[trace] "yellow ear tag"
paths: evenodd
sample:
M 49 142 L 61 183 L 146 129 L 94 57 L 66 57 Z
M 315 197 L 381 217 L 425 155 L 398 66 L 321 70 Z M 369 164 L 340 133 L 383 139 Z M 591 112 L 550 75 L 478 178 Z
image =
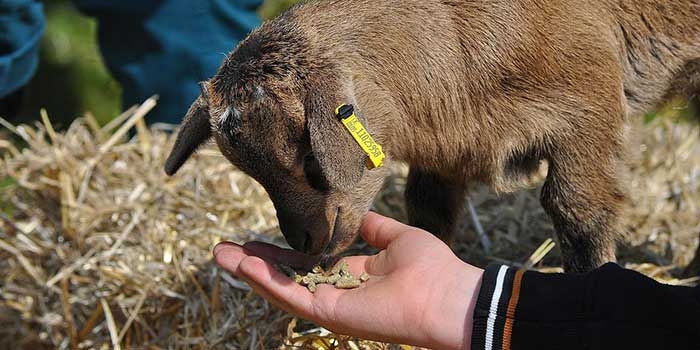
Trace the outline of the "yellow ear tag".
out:
M 357 143 L 368 156 L 367 167 L 371 170 L 382 166 L 384 161 L 385 155 L 382 150 L 382 148 L 372 137 L 361 122 L 354 113 L 354 108 L 352 105 L 344 104 L 337 108 L 335 112 L 337 117 L 351 134 Z

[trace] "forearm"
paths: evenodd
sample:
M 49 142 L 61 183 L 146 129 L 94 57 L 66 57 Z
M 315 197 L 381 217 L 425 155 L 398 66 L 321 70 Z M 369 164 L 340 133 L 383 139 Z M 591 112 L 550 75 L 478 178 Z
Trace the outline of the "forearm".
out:
M 636 272 L 623 269 L 614 264 L 608 264 L 590 273 L 581 275 L 547 274 L 529 271 L 525 272 L 503 266 L 491 265 L 485 271 L 479 296 L 475 309 L 471 349 L 592 349 L 647 348 L 696 348 L 700 342 L 700 289 L 662 285 Z

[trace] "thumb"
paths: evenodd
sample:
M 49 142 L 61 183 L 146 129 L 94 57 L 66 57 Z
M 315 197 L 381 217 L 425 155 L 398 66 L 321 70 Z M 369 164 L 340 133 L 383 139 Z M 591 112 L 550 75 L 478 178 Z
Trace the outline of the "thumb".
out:
M 401 223 L 395 220 L 370 211 L 363 219 L 360 228 L 360 234 L 367 243 L 376 248 L 383 250 L 394 240 L 401 234 L 414 229 L 413 227 Z

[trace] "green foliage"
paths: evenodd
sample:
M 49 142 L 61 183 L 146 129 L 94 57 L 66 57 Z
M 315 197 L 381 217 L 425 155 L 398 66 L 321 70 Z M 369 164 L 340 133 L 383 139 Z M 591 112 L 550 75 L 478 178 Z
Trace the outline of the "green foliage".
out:
M 120 86 L 114 81 L 105 67 L 99 52 L 96 40 L 96 24 L 93 19 L 83 16 L 67 1 L 53 1 L 45 3 L 45 10 L 47 18 L 47 29 L 41 43 L 39 69 L 29 85 L 27 103 L 24 114 L 30 116 L 34 119 L 38 118 L 40 108 L 45 108 L 49 111 L 53 122 L 64 127 L 74 118 L 90 111 L 104 124 L 121 111 Z
M 263 19 L 269 19 L 273 18 L 277 16 L 285 10 L 290 7 L 303 1 L 299 0 L 268 0 L 264 2 L 264 3 L 259 12 Z
M 0 180 L 0 191 L 3 191 L 16 185 L 16 181 L 13 177 L 7 176 L 5 178 Z
M 653 122 L 656 118 L 658 115 L 658 113 L 654 112 L 649 112 L 651 113 L 646 113 L 644 116 L 644 122 L 645 124 L 649 124 Z
M 7 204 L 2 195 L 6 190 L 11 188 L 16 185 L 16 180 L 10 176 L 6 176 L 4 179 L 0 179 L 0 212 L 4 213 L 10 217 L 13 213 L 13 208 L 8 202 Z
M 14 213 L 15 208 L 8 203 L 4 202 L 2 198 L 0 198 L 0 212 L 8 216 L 8 217 L 12 217 Z
M 662 106 L 657 110 L 645 114 L 644 121 L 647 125 L 659 118 L 664 118 L 679 122 L 696 122 L 700 121 L 700 109 L 698 103 L 697 97 L 690 100 L 683 98 L 677 97 L 672 99 Z

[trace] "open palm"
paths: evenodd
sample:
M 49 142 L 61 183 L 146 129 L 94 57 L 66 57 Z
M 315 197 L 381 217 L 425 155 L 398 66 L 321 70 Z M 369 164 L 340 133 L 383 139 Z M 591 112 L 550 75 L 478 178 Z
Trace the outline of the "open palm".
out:
M 336 332 L 374 340 L 448 349 L 462 349 L 470 337 L 473 304 L 477 297 L 482 271 L 459 260 L 443 242 L 426 232 L 370 212 L 363 220 L 360 233 L 369 244 L 381 250 L 378 254 L 371 256 L 355 256 L 345 258 L 355 276 L 366 271 L 372 278 L 358 289 L 348 290 L 335 289 L 332 285 L 319 285 L 316 293 L 311 293 L 274 268 L 273 264 L 303 265 L 310 258 L 297 252 L 258 242 L 250 242 L 242 246 L 232 243 L 221 243 L 213 250 L 217 263 L 252 286 L 256 292 L 277 306 L 300 317 L 314 322 Z

